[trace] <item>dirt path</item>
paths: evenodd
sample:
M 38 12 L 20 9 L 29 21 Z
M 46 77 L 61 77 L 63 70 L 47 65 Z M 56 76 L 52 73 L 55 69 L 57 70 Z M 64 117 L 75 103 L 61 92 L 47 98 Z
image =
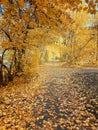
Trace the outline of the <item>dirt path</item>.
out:
M 21 81 L 17 81 L 14 83 L 9 84 L 9 86 L 5 88 L 0 88 L 0 130 L 98 130 L 98 75 L 98 69 L 84 69 L 63 68 L 58 64 L 48 64 L 46 65 L 41 67 L 39 75 L 35 82 L 30 82 L 23 84 L 22 85 Z

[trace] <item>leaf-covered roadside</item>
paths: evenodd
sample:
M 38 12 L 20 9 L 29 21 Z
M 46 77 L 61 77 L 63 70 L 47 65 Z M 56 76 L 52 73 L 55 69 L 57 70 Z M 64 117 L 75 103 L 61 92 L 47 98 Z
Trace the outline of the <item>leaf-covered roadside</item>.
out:
M 14 81 L 16 83 L 11 83 L 5 88 L 0 88 L 0 129 L 3 130 L 17 130 L 15 129 L 22 130 L 97 130 L 98 126 L 98 85 L 98 70 L 91 70 L 87 71 L 83 69 L 64 68 L 58 67 L 52 65 L 52 66 L 46 65 L 48 66 L 42 66 L 40 71 L 39 78 L 32 82 L 33 81 L 28 81 L 28 83 L 23 83 L 22 79 L 18 79 Z M 94 79 L 93 84 L 91 81 L 93 80 L 92 76 Z

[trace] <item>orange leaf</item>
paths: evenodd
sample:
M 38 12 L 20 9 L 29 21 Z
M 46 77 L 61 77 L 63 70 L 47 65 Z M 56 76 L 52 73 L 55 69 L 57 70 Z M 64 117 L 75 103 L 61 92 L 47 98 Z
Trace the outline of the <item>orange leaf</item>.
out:
M 8 4 L 8 0 L 1 0 L 0 3 L 4 5 L 5 6 L 9 5 Z

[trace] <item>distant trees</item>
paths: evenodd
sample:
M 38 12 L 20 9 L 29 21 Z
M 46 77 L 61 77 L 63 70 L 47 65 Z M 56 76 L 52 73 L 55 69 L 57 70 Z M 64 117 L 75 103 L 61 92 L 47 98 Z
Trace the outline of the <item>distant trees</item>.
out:
M 74 22 L 70 27 L 68 31 L 66 31 L 66 36 L 64 44 L 66 46 L 65 51 L 65 55 L 64 53 L 65 59 L 66 61 L 70 63 L 83 62 L 88 62 L 89 64 L 91 63 L 96 64 L 96 54 L 97 52 L 96 48 L 97 50 L 96 37 L 97 36 L 96 31 L 95 32 L 93 27 L 94 19 L 94 15 L 91 15 L 86 12 L 82 11 L 78 13 L 72 13 L 72 17 L 74 20 Z

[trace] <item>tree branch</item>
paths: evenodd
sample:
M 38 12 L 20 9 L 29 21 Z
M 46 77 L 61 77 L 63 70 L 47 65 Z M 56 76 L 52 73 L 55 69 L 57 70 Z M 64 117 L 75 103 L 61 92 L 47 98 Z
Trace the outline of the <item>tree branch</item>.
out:
M 12 40 L 10 36 L 5 30 L 1 29 L 1 31 L 3 31 L 5 33 L 8 38 L 11 43 L 12 41 Z

